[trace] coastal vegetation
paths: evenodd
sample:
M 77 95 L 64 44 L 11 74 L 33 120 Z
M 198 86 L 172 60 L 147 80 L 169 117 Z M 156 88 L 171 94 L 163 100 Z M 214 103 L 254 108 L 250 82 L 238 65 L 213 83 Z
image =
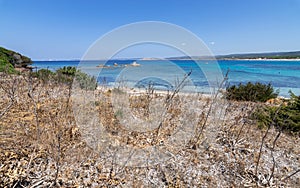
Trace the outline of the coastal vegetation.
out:
M 245 101 L 260 102 L 265 102 L 269 100 L 269 99 L 276 98 L 278 95 L 278 91 L 274 91 L 273 87 L 270 83 L 266 85 L 267 84 L 258 83 L 260 82 L 254 83 L 249 82 L 246 84 L 242 84 L 229 86 L 226 90 L 226 91 L 225 95 L 228 100 Z
M 30 69 L 29 65 L 33 64 L 32 63 L 31 59 L 18 53 L 11 50 L 6 49 L 2 47 L 0 47 L 0 72 L 4 72 L 4 71 L 8 73 L 17 73 L 18 71 L 22 71 Z
M 31 73 L 32 76 L 40 79 L 44 82 L 54 82 L 63 83 L 69 86 L 71 86 L 73 82 L 74 78 L 79 85 L 81 89 L 85 89 L 92 90 L 96 89 L 97 85 L 97 82 L 95 77 L 88 75 L 88 74 L 76 69 L 76 67 L 66 66 L 63 67 L 58 69 L 54 72 L 50 70 L 46 69 L 41 69 L 35 72 Z
M 257 108 L 252 115 L 253 119 L 257 120 L 258 126 L 262 128 L 264 127 L 273 126 L 277 129 L 281 131 L 286 131 L 292 133 L 300 133 L 300 96 L 297 96 L 290 91 L 290 99 L 276 99 L 278 95 L 278 91 L 274 91 L 273 85 L 269 84 L 254 83 L 256 84 L 250 83 L 244 84 L 234 85 L 227 88 L 225 95 L 228 100 L 242 101 L 263 102 L 275 102 L 278 104 L 269 105 L 265 105 L 260 108 Z
M 257 110 L 254 114 L 255 119 L 259 120 L 258 121 L 259 126 L 263 127 L 267 127 L 271 125 L 273 126 L 280 131 L 287 131 L 291 133 L 299 133 L 300 131 L 300 96 L 297 96 L 290 92 L 290 99 L 286 101 L 282 100 L 280 104 L 276 106 L 266 106 L 263 108 L 257 109 Z
M 160 123 L 159 127 L 143 132 L 126 129 L 120 120 L 127 115 L 122 109 L 114 110 L 113 105 L 119 97 L 127 91 L 122 88 L 112 89 L 103 88 L 95 89 L 95 79 L 73 67 L 64 67 L 54 72 L 46 69 L 42 69 L 32 73 L 12 74 L 5 72 L 0 75 L 0 187 L 7 187 L 160 187 L 216 187 L 299 187 L 299 135 L 287 133 L 282 130 L 290 130 L 294 133 L 299 130 L 299 115 L 300 97 L 291 94 L 291 99 L 278 104 L 268 104 L 264 102 L 272 97 L 278 97 L 271 85 L 249 84 L 228 87 L 228 99 L 198 95 L 181 95 L 179 91 L 164 93 L 157 93 L 151 86 L 144 92 L 134 95 L 129 95 L 129 106 L 134 116 L 145 119 L 150 120 L 153 109 L 151 105 L 156 101 L 166 112 Z M 145 162 L 144 167 L 136 166 L 126 166 L 127 162 L 135 159 L 128 157 L 123 164 L 116 163 L 117 153 L 113 146 L 107 148 L 107 152 L 96 151 L 88 145 L 84 138 L 83 131 L 77 124 L 75 119 L 73 98 L 71 94 L 71 88 L 74 79 L 78 79 L 82 93 L 86 96 L 95 95 L 95 109 L 86 108 L 83 115 L 89 115 L 91 110 L 95 110 L 108 135 L 116 144 L 121 143 L 126 146 L 131 146 L 135 148 L 160 147 L 169 147 L 170 151 L 176 151 L 176 155 L 161 163 L 150 165 Z M 181 148 L 169 146 L 166 142 L 173 133 L 186 128 L 178 126 L 183 123 L 197 122 L 190 140 Z M 195 112 L 191 114 L 185 114 L 184 109 Z M 135 118 L 126 117 L 133 122 L 137 122 Z M 259 129 L 256 123 L 260 124 L 263 129 Z M 253 113 L 258 115 L 253 120 Z M 140 155 L 142 159 L 148 156 Z M 136 153 L 129 151 L 130 155 Z M 249 96 L 249 92 L 255 96 Z M 218 117 L 220 121 L 214 120 Z

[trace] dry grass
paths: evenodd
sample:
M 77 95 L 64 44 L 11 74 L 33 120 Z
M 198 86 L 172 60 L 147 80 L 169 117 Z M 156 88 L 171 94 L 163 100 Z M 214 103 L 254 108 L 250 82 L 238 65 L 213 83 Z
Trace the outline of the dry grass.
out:
M 116 162 L 116 152 L 113 148 L 100 152 L 88 146 L 82 136 L 81 130 L 76 124 L 72 109 L 72 100 L 70 96 L 70 88 L 64 85 L 56 84 L 50 82 L 46 83 L 24 76 L 11 76 L 2 74 L 0 81 L 0 116 L 0 187 L 99 187 L 227 187 L 299 187 L 300 173 L 296 173 L 300 167 L 300 138 L 283 133 L 278 136 L 278 131 L 271 127 L 262 144 L 262 139 L 266 130 L 260 130 L 248 116 L 251 112 L 262 104 L 243 102 L 230 102 L 222 103 L 219 114 L 214 110 L 220 103 L 214 104 L 211 113 L 209 108 L 214 101 L 210 98 L 203 96 L 174 95 L 171 101 L 167 100 L 170 95 L 161 95 L 149 92 L 139 95 L 129 95 L 129 106 L 134 116 L 146 121 L 151 121 L 151 113 L 159 108 L 164 107 L 163 116 L 160 120 L 162 126 L 142 132 L 129 129 L 123 126 L 123 120 L 135 122 L 135 118 L 121 117 L 127 114 L 113 108 L 114 103 L 119 101 L 112 101 L 113 92 L 99 90 L 95 91 L 96 101 L 96 108 L 100 119 L 110 137 L 121 144 L 136 148 L 144 148 L 158 146 L 164 144 L 174 152 L 174 156 L 165 162 L 142 167 L 133 167 L 125 164 L 121 165 Z M 172 149 L 172 145 L 164 143 L 180 126 L 195 122 L 194 133 L 186 146 Z M 216 122 L 214 118 L 219 115 L 221 121 Z M 187 114 L 188 110 L 193 108 L 192 112 Z M 152 108 L 153 104 L 160 104 Z

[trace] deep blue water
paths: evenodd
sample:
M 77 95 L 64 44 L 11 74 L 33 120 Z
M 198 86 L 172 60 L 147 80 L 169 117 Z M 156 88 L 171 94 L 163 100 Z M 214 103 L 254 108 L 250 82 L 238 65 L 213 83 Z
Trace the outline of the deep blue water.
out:
M 98 78 L 99 84 L 116 85 L 126 84 L 131 87 L 139 87 L 151 83 L 160 89 L 171 89 L 183 79 L 184 75 L 192 71 L 190 77 L 190 83 L 186 83 L 187 87 L 198 86 L 196 87 L 204 92 L 207 92 L 210 84 L 209 80 L 217 78 L 215 69 L 219 66 L 224 76 L 229 69 L 228 80 L 229 85 L 250 82 L 261 82 L 266 84 L 271 83 L 275 89 L 279 89 L 281 96 L 289 97 L 288 91 L 292 90 L 296 95 L 300 95 L 300 61 L 275 61 L 253 60 L 249 61 L 245 60 L 221 60 L 217 62 L 218 64 L 207 61 L 197 62 L 200 64 L 201 68 L 193 61 L 189 60 L 173 60 L 171 61 L 161 60 L 142 61 L 142 60 L 135 61 L 142 66 L 136 67 L 125 67 L 126 64 L 130 64 L 135 60 L 111 60 L 107 62 L 103 61 L 88 61 L 84 62 L 76 61 L 35 61 L 33 65 L 38 69 L 47 68 L 51 70 L 55 70 L 64 66 L 78 66 L 78 68 Z M 103 69 L 95 67 L 100 64 L 105 64 L 111 67 Z M 118 64 L 118 68 L 113 66 L 114 62 Z

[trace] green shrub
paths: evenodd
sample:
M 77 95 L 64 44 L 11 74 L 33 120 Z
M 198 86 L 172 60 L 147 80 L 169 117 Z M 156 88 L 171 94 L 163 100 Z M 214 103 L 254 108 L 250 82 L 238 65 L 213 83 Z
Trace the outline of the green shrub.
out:
M 226 91 L 225 95 L 228 100 L 246 101 L 261 102 L 265 102 L 270 99 L 272 98 L 276 98 L 278 95 L 278 91 L 275 92 L 271 84 L 266 85 L 261 83 L 256 83 L 254 84 L 250 82 L 249 82 L 245 85 L 239 84 L 238 86 L 234 85 L 227 88 Z
M 44 82 L 48 82 L 55 74 L 55 73 L 47 69 L 41 69 L 36 72 L 33 72 L 32 75 L 34 77 L 36 77 L 40 79 Z
M 79 85 L 80 88 L 83 89 L 89 90 L 93 90 L 97 88 L 97 81 L 95 77 L 93 76 L 91 76 L 85 73 L 80 71 L 76 71 L 75 78 L 75 79 Z
M 56 75 L 56 80 L 60 83 L 64 83 L 68 85 L 72 84 L 76 71 L 76 67 L 69 66 L 65 66 L 62 68 L 57 69 L 55 73 Z
M 0 47 L 0 60 L 3 60 L 3 63 L 8 63 L 12 64 L 13 60 L 13 55 L 12 57 L 13 52 L 4 48 Z
M 8 62 L 4 59 L 0 59 L 0 72 L 5 72 L 10 74 L 18 72 L 14 69 L 13 65 Z
M 277 128 L 281 130 L 285 130 L 289 132 L 300 132 L 300 96 L 296 96 L 291 92 L 290 91 L 291 98 L 287 104 L 286 105 L 267 107 L 258 109 L 254 112 L 254 116 L 253 117 L 258 121 L 258 125 L 261 127 L 265 127 L 269 125 L 273 125 Z
M 81 89 L 92 90 L 96 89 L 97 85 L 97 81 L 95 77 L 89 75 L 76 69 L 76 67 L 67 66 L 59 69 L 54 72 L 51 71 L 47 69 L 40 69 L 39 71 L 32 73 L 32 77 L 33 76 L 40 79 L 45 82 L 52 81 L 54 81 L 61 84 L 72 85 L 74 78 Z
M 69 66 L 65 66 L 62 68 L 60 68 L 57 70 L 56 71 L 57 74 L 61 74 L 71 76 L 75 76 L 77 69 L 76 71 L 76 67 Z
M 16 68 L 14 67 L 21 67 L 25 68 L 32 63 L 31 59 L 18 53 L 11 50 L 6 49 L 2 47 L 0 47 L 0 72 L 5 72 L 10 74 L 13 73 L 20 73 L 14 69 Z
M 61 83 L 72 84 L 74 78 L 81 89 L 93 90 L 96 89 L 97 85 L 96 78 L 85 73 L 81 71 L 76 69 L 76 67 L 67 66 L 64 66 L 64 67 L 57 70 L 56 72 L 56 76 L 57 80 Z

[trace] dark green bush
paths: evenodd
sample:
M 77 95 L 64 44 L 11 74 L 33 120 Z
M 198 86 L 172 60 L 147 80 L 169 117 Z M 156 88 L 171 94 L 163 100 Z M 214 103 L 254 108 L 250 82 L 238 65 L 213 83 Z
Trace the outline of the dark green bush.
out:
M 93 90 L 97 88 L 97 81 L 95 77 L 93 76 L 91 76 L 83 72 L 79 71 L 77 71 L 75 75 L 75 79 L 79 85 L 80 88 L 83 89 L 89 90 Z
M 15 73 L 16 73 L 16 71 L 13 66 L 13 65 L 8 62 L 4 59 L 1 59 L 1 56 L 0 59 L 0 72 L 5 72 L 10 74 Z
M 64 83 L 68 85 L 72 84 L 73 80 L 77 70 L 76 71 L 76 67 L 69 66 L 65 66 L 62 68 L 57 69 L 55 73 L 56 75 L 56 80 L 60 83 Z
M 64 66 L 63 68 L 59 68 L 56 72 L 57 74 L 61 74 L 71 76 L 75 76 L 77 69 L 76 71 L 76 67 L 68 66 Z
M 259 127 L 264 127 L 269 125 L 273 125 L 277 128 L 281 130 L 285 130 L 289 132 L 300 132 L 300 96 L 296 96 L 291 92 L 290 91 L 291 98 L 287 104 L 279 106 L 275 106 L 262 108 L 255 110 L 253 118 L 257 119 Z
M 82 89 L 92 90 L 96 89 L 97 85 L 97 81 L 95 77 L 89 75 L 81 71 L 76 69 L 76 67 L 72 67 L 68 66 L 59 69 L 54 72 L 51 71 L 47 69 L 40 69 L 39 71 L 32 73 L 32 77 L 33 76 L 40 79 L 45 82 L 52 81 L 62 84 L 66 84 L 71 86 L 75 78 L 77 84 L 79 84 L 79 87 Z
M 40 79 L 44 82 L 48 82 L 50 79 L 54 77 L 55 73 L 47 69 L 41 69 L 36 72 L 33 72 L 32 75 L 34 77 L 36 77 Z
M 56 76 L 59 81 L 59 82 L 63 83 L 72 84 L 74 79 L 75 79 L 77 84 L 79 84 L 79 86 L 81 89 L 92 90 L 96 89 L 97 85 L 97 83 L 96 78 L 85 73 L 81 71 L 76 69 L 76 67 L 67 66 L 64 66 L 64 67 L 57 70 L 56 73 L 57 76 Z
M 0 72 L 5 72 L 10 74 L 13 73 L 20 73 L 14 69 L 16 68 L 14 67 L 20 67 L 25 68 L 32 63 L 31 59 L 18 53 L 11 50 L 6 49 L 2 47 L 0 47 Z
M 254 84 L 250 82 L 249 82 L 245 85 L 239 84 L 238 86 L 234 85 L 227 88 L 226 91 L 225 95 L 228 100 L 246 101 L 261 102 L 265 102 L 270 99 L 272 98 L 276 98 L 278 95 L 278 91 L 275 92 L 271 84 L 266 85 L 261 83 L 256 83 Z

